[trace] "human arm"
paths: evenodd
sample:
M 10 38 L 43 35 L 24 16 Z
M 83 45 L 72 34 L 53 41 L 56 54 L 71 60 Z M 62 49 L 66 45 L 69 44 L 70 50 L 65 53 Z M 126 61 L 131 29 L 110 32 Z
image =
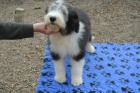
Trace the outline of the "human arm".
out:
M 24 38 L 33 37 L 33 31 L 34 33 L 33 29 L 33 25 L 31 24 L 24 24 L 14 23 L 4 22 L 0 22 L 0 39 L 2 40 L 6 39 L 4 40 L 8 39 L 6 40 L 20 39 Z
M 48 35 L 55 33 L 53 31 L 49 31 L 48 32 L 46 23 L 43 22 L 31 24 L 26 24 L 12 23 L 4 23 L 0 22 L 0 40 L 8 40 L 19 39 L 32 37 L 34 36 L 34 32 L 38 32 Z

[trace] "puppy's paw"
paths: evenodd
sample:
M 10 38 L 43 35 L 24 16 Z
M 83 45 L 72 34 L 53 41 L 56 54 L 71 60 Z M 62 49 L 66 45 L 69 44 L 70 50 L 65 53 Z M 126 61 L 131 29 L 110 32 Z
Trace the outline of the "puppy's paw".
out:
M 78 86 L 83 83 L 83 82 L 82 78 L 73 78 L 71 83 L 72 83 L 73 86 Z
M 66 81 L 66 77 L 64 76 L 62 76 L 56 75 L 54 78 L 57 82 L 62 83 Z
M 89 47 L 88 45 L 87 51 L 91 53 L 94 53 L 95 51 L 95 50 L 94 46 L 90 45 Z

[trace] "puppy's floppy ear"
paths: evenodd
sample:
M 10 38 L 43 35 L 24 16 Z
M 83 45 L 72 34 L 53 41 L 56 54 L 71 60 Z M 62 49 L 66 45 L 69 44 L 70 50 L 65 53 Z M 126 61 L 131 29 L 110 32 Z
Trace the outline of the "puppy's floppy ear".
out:
M 74 11 L 69 11 L 69 17 L 72 21 L 76 23 L 76 22 L 80 21 L 78 19 L 78 16 L 76 12 Z
M 70 10 L 69 12 L 67 25 L 69 26 L 67 28 L 72 31 L 73 30 L 77 33 L 78 33 L 79 27 L 79 20 L 78 15 L 74 10 Z

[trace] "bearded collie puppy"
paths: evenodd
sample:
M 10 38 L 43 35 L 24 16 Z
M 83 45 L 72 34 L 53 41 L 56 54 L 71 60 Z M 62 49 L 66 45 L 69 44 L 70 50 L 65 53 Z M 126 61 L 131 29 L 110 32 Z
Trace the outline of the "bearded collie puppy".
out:
M 57 0 L 50 5 L 46 12 L 46 14 L 44 18 L 48 28 L 50 30 L 56 31 L 56 33 L 49 36 L 49 40 L 50 44 L 49 45 L 51 53 L 52 58 L 54 63 L 55 72 L 55 76 L 54 78 L 57 82 L 62 83 L 66 81 L 66 76 L 65 69 L 64 58 L 65 56 L 69 56 L 71 60 L 71 64 L 72 68 L 71 73 L 71 82 L 74 86 L 78 86 L 83 83 L 82 74 L 85 61 L 84 57 L 86 50 L 89 52 L 93 53 L 95 49 L 94 48 L 91 43 L 91 41 L 93 38 L 93 36 L 91 34 L 91 26 L 89 18 L 82 10 L 69 6 L 64 0 Z

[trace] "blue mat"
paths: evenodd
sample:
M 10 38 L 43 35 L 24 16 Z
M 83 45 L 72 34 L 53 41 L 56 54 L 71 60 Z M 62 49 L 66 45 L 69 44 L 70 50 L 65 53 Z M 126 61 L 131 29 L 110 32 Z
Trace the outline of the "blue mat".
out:
M 125 44 L 107 43 L 104 43 L 100 44 L 94 44 L 96 51 L 94 54 L 86 53 L 85 57 L 86 61 L 86 63 L 84 67 L 83 78 L 84 84 L 81 85 L 77 87 L 74 87 L 71 83 L 71 67 L 70 63 L 69 58 L 66 58 L 66 66 L 67 80 L 65 83 L 61 84 L 57 83 L 54 79 L 54 73 L 55 75 L 52 59 L 50 55 L 50 52 L 48 48 L 48 45 L 46 45 L 46 53 L 44 58 L 43 67 L 40 76 L 38 84 L 36 89 L 36 93 L 140 93 L 140 44 Z

